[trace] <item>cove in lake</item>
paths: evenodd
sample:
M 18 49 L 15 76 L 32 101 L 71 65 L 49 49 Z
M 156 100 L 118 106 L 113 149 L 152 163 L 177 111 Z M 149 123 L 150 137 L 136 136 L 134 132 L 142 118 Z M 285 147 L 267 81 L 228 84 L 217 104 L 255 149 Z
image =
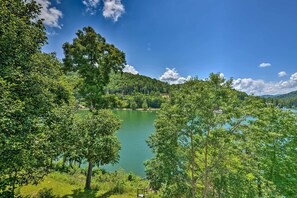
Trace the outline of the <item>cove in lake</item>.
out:
M 150 149 L 147 145 L 146 141 L 151 133 L 155 132 L 154 125 L 154 121 L 156 117 L 156 111 L 143 111 L 121 110 L 115 110 L 113 111 L 122 121 L 121 127 L 117 133 L 117 135 L 121 143 L 120 159 L 118 164 L 101 166 L 104 169 L 108 171 L 113 171 L 123 169 L 127 172 L 132 172 L 139 176 L 144 177 L 145 175 L 143 162 L 153 157 L 153 155 Z

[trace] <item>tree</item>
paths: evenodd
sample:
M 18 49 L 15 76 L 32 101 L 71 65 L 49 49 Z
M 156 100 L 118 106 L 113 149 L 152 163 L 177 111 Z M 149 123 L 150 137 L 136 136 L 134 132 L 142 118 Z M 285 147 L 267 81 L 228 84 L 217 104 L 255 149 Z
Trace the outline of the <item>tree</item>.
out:
M 82 80 L 79 89 L 80 93 L 85 99 L 90 109 L 94 116 L 98 115 L 102 116 L 101 109 L 108 108 L 110 104 L 107 100 L 110 97 L 105 97 L 104 89 L 109 82 L 111 72 L 122 72 L 122 70 L 125 66 L 126 62 L 124 53 L 111 44 L 106 43 L 106 40 L 101 35 L 96 33 L 94 29 L 90 27 L 86 27 L 76 33 L 77 38 L 73 39 L 73 43 L 71 44 L 67 42 L 63 46 L 65 57 L 63 60 L 64 64 L 64 71 L 77 71 Z M 114 156 L 112 151 L 116 151 L 119 145 L 108 142 L 105 142 L 108 146 L 115 146 L 113 147 L 108 147 L 109 150 L 100 150 L 100 155 L 92 155 L 88 153 L 82 155 L 87 158 L 89 163 L 86 184 L 86 188 L 90 189 L 91 176 L 94 160 L 99 161 L 102 163 L 106 163 L 106 161 L 114 162 Z M 91 141 L 91 144 L 84 140 L 89 140 L 87 136 L 80 136 L 84 138 L 82 147 L 90 151 L 98 149 L 98 144 L 105 143 L 103 142 L 96 142 L 99 138 L 95 139 L 96 141 Z M 94 136 L 104 135 L 104 130 L 100 135 L 100 131 L 90 127 L 86 128 L 90 129 Z M 112 130 L 118 127 L 117 122 L 112 122 L 113 126 L 108 123 L 102 122 L 105 124 Z M 98 125 L 95 118 L 93 116 L 93 126 Z M 117 142 L 114 138 L 112 142 Z M 82 133 L 85 129 L 81 128 Z M 98 157 L 102 157 L 102 159 L 98 159 Z M 93 150 L 91 149 L 93 145 Z
M 146 99 L 145 98 L 142 104 L 142 108 L 145 110 L 147 110 L 148 106 Z
M 28 64 L 31 60 L 31 56 L 39 51 L 42 46 L 46 43 L 46 37 L 45 28 L 41 21 L 37 18 L 40 12 L 39 6 L 37 5 L 35 1 L 28 2 L 21 0 L 17 0 L 13 1 L 9 0 L 3 0 L 0 4 L 0 64 L 1 66 L 0 75 L 10 81 L 16 80 L 17 76 L 21 76 L 23 71 L 25 71 L 28 66 Z
M 135 99 L 131 99 L 130 102 L 130 107 L 132 110 L 136 110 L 137 108 L 137 103 L 133 100 Z
M 122 70 L 125 66 L 125 54 L 114 46 L 114 45 L 106 43 L 106 40 L 100 34 L 96 33 L 94 29 L 90 27 L 86 27 L 76 33 L 77 38 L 73 39 L 73 43 L 71 44 L 67 42 L 63 46 L 65 57 L 63 60 L 64 62 L 64 69 L 67 71 L 77 71 L 83 80 L 80 87 L 80 92 L 87 102 L 91 109 L 97 109 L 106 108 L 107 105 L 102 96 L 104 95 L 104 88 L 109 82 L 110 77 L 109 76 L 111 72 L 122 72 Z
M 86 118 L 82 119 L 78 122 L 77 133 L 81 139 L 80 138 L 80 143 L 77 148 L 78 155 L 82 158 L 80 160 L 87 159 L 89 164 L 85 188 L 90 189 L 92 170 L 94 164 L 98 166 L 103 165 L 110 163 L 114 163 L 118 162 L 119 157 L 120 143 L 115 133 L 119 129 L 120 125 L 120 121 L 111 111 L 105 110 L 100 110 L 95 114 L 89 114 Z
M 1 113 L 0 124 L 0 153 L 1 157 L 0 168 L 0 192 L 1 196 L 14 197 L 14 191 L 17 186 L 26 184 L 30 182 L 36 183 L 47 173 L 50 166 L 49 159 L 53 157 L 48 138 L 51 132 L 49 129 L 53 127 L 56 123 L 50 121 L 54 115 L 55 110 L 62 104 L 67 104 L 70 102 L 71 94 L 61 79 L 63 75 L 60 62 L 56 59 L 54 54 L 45 54 L 40 52 L 40 49 L 46 41 L 45 27 L 43 26 L 42 21 L 37 18 L 40 12 L 40 8 L 35 1 L 12 0 L 3 0 L 0 4 L 0 81 L 1 85 L 0 96 L 0 109 Z
M 265 101 L 237 92 L 231 88 L 232 81 L 226 81 L 215 74 L 211 74 L 208 81 L 193 80 L 185 83 L 182 87 L 171 94 L 170 100 L 162 106 L 155 124 L 156 131 L 147 142 L 155 154 L 154 158 L 146 162 L 146 172 L 153 188 L 161 190 L 161 196 L 166 197 L 253 197 L 270 196 L 274 193 L 278 194 L 278 185 L 269 176 L 269 170 L 273 169 L 272 163 L 273 155 L 267 158 L 268 151 L 272 152 L 274 148 L 283 152 L 284 159 L 290 159 L 290 168 L 294 168 L 294 156 L 291 152 L 293 141 L 288 144 L 284 144 L 288 138 L 285 134 L 292 134 L 296 125 L 296 116 L 290 115 L 272 107 L 268 108 Z M 279 113 L 279 120 L 268 111 L 273 110 Z M 286 149 L 277 149 L 271 142 L 278 141 L 278 147 L 286 147 Z M 283 137 L 276 141 L 275 137 Z M 291 174 L 289 178 L 293 178 L 295 174 Z M 270 132 L 275 131 L 278 135 Z
M 53 119 L 59 111 L 61 105 L 68 106 L 71 102 L 71 93 L 64 84 L 62 80 L 62 74 L 59 61 L 52 54 L 36 54 L 31 57 L 33 61 L 28 63 L 27 68 L 19 78 L 12 78 L 13 74 L 8 76 L 15 81 L 13 82 L 2 81 L 4 94 L 0 96 L 1 122 L 0 120 L 1 130 L 1 141 L 0 145 L 2 157 L 0 167 L 1 182 L 5 183 L 4 188 L 8 185 L 12 187 L 11 191 L 12 195 L 16 185 L 22 185 L 31 182 L 37 183 L 43 176 L 47 174 L 50 167 L 50 159 L 54 158 L 58 155 L 55 149 L 52 145 L 53 141 L 50 137 L 61 121 Z
M 249 160 L 250 166 L 258 167 L 257 171 L 252 172 L 253 176 L 257 179 L 257 190 L 258 196 L 272 196 L 276 195 L 288 197 L 295 196 L 297 192 L 295 187 L 297 184 L 297 179 L 296 171 L 291 171 L 297 169 L 296 158 L 296 138 L 297 118 L 296 114 L 289 110 L 283 110 L 276 108 L 271 104 L 264 104 L 260 112 L 253 116 L 258 119 L 249 120 L 249 126 L 248 130 L 245 130 L 245 137 L 250 140 L 249 150 L 253 153 Z

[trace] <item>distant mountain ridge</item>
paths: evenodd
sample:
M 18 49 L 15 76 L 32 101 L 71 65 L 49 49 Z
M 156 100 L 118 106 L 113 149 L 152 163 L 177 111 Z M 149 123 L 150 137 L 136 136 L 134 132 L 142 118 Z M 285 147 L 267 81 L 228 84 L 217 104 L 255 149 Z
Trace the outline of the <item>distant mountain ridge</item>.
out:
M 259 97 L 268 98 L 274 98 L 281 95 L 282 94 L 278 94 L 276 95 L 262 95 Z
M 295 91 L 284 94 L 270 95 L 261 95 L 261 97 L 266 98 L 289 98 L 296 97 L 297 95 L 297 90 Z
M 276 105 L 282 107 L 292 108 L 297 107 L 297 90 L 286 94 L 276 95 L 264 95 L 260 97 L 266 98 L 272 102 Z
M 286 94 L 277 95 L 273 98 L 293 98 L 297 97 L 297 90 Z

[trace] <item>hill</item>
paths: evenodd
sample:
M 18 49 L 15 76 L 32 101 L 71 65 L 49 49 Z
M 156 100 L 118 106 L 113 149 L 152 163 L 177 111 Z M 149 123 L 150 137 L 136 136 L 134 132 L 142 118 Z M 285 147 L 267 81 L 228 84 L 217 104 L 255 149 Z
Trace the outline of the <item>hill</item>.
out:
M 290 108 L 294 108 L 297 107 L 297 90 L 286 94 L 285 94 L 273 96 L 261 96 L 267 98 L 268 98 L 268 100 L 273 102 L 276 105 L 282 107 Z
M 108 85 L 105 90 L 107 94 L 108 99 L 111 108 L 132 108 L 130 109 L 143 108 L 145 109 L 150 108 L 160 108 L 161 104 L 165 101 L 170 91 L 170 84 L 145 76 L 139 74 L 135 75 L 130 73 L 123 73 L 121 74 L 113 74 L 110 79 L 110 83 Z
M 107 87 L 106 90 L 109 94 L 115 94 L 130 95 L 135 93 L 148 94 L 153 94 L 158 93 L 165 94 L 169 93 L 170 86 L 169 84 L 156 79 L 155 79 L 145 76 L 137 74 L 136 75 L 129 73 L 123 73 L 121 74 L 113 74 L 111 77 L 110 82 Z

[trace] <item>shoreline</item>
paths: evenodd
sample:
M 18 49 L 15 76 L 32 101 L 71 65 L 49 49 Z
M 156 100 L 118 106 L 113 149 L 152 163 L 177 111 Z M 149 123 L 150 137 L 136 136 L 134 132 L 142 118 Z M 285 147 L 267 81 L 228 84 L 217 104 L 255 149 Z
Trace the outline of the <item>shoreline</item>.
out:
M 129 108 L 114 108 L 110 110 L 124 110 L 128 111 L 126 110 L 135 111 L 157 111 L 161 109 L 159 108 L 146 108 L 148 109 L 140 108 L 133 109 Z
M 161 109 L 159 108 L 149 108 L 145 110 L 144 108 L 130 109 L 132 108 L 113 108 L 109 110 L 118 110 L 133 111 L 157 111 Z M 85 111 L 86 110 L 90 110 L 87 108 L 80 108 L 77 110 L 81 110 Z

